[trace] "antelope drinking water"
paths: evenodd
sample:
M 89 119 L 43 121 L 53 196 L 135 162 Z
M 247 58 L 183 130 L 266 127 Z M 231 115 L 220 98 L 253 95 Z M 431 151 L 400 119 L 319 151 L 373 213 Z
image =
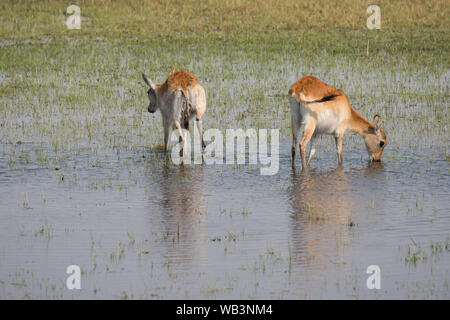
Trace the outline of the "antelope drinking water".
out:
M 290 87 L 289 92 L 291 109 L 292 147 L 292 162 L 295 166 L 295 154 L 298 136 L 303 126 L 304 132 L 299 145 L 303 171 L 315 153 L 314 142 L 317 137 L 325 134 L 334 136 L 337 150 L 339 164 L 342 164 L 342 142 L 344 134 L 347 129 L 357 133 L 363 137 L 369 157 L 375 161 L 381 161 L 381 157 L 387 141 L 385 132 L 381 129 L 382 122 L 380 116 L 375 115 L 372 124 L 353 109 L 343 91 L 332 87 L 312 76 L 305 76 L 300 79 Z M 308 162 L 306 163 L 306 146 L 311 139 L 311 146 L 308 158 Z
M 198 129 L 202 143 L 203 148 L 205 145 L 203 140 L 202 125 L 202 116 L 206 109 L 206 95 L 204 89 L 194 75 L 183 70 L 179 70 L 170 74 L 165 83 L 155 84 L 144 73 L 142 76 L 145 82 L 149 87 L 147 92 L 149 100 L 148 112 L 153 113 L 159 109 L 161 113 L 164 131 L 164 151 L 168 150 L 169 135 L 171 130 L 178 130 L 180 141 L 183 141 L 183 147 L 180 152 L 180 156 L 184 156 L 184 151 L 186 146 L 186 142 L 182 130 L 183 129 L 189 130 L 189 120 L 195 116 Z

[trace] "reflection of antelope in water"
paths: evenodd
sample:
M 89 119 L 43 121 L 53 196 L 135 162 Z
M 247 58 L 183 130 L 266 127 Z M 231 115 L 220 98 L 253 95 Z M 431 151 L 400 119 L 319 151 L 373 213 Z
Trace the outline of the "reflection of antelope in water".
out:
M 160 212 L 161 216 L 158 220 L 162 224 L 159 228 L 165 240 L 170 244 L 168 248 L 169 251 L 175 250 L 172 254 L 179 257 L 185 258 L 189 261 L 195 261 L 196 259 L 205 258 L 206 254 L 206 249 L 207 235 L 205 230 L 207 222 L 206 207 L 203 188 L 204 184 L 203 177 L 203 166 L 172 166 L 167 158 L 164 163 L 155 164 L 155 169 L 156 175 L 151 175 L 152 179 L 151 183 L 159 186 L 159 194 L 153 202 L 157 204 L 156 209 Z M 152 203 L 152 212 L 156 211 Z
M 361 208 L 366 208 L 373 199 L 383 198 L 386 191 L 383 163 L 377 162 L 361 169 L 353 169 L 349 172 L 344 172 L 342 165 L 331 172 L 321 174 L 299 175 L 293 169 L 292 182 L 288 195 L 289 201 L 289 209 L 291 213 L 291 236 L 293 260 L 302 263 L 311 259 L 315 266 L 327 265 L 331 262 L 344 262 L 345 249 L 351 239 L 350 230 L 358 223 L 358 218 L 354 221 L 356 215 L 360 213 Z M 368 193 L 358 186 L 371 185 L 372 189 Z
M 292 164 L 295 165 L 295 152 L 297 143 L 297 139 L 302 127 L 304 127 L 304 133 L 299 145 L 303 171 L 315 153 L 314 142 L 319 135 L 334 135 L 338 156 L 339 164 L 342 164 L 342 145 L 344 133 L 348 129 L 361 135 L 364 139 L 367 151 L 371 160 L 380 161 L 386 144 L 386 136 L 381 127 L 382 122 L 380 116 L 375 115 L 372 124 L 353 109 L 350 104 L 345 94 L 342 90 L 334 88 L 314 77 L 310 76 L 304 76 L 292 85 L 289 91 L 291 110 L 292 146 Z M 311 139 L 311 145 L 307 163 L 306 160 L 306 148 Z
M 340 166 L 334 171 L 323 175 L 302 175 L 298 176 L 293 173 L 292 180 L 292 184 L 289 194 L 289 203 L 292 214 L 292 246 L 293 260 L 307 261 L 312 258 L 314 262 L 323 262 L 327 263 L 331 256 L 336 256 L 336 245 L 348 241 L 348 222 L 353 210 L 353 200 L 349 192 L 351 185 L 348 181 L 348 177 Z

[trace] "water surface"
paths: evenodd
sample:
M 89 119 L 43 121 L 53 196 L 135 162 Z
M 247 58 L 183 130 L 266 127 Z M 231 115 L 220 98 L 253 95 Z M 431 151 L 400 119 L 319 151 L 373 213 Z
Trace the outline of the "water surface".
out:
M 163 153 L 147 150 L 80 154 L 67 160 L 59 160 L 60 167 L 44 168 L 33 162 L 19 162 L 12 170 L 8 162 L 8 146 L 3 146 L 5 154 L 0 161 L 0 294 L 2 298 L 208 298 L 358 298 L 447 298 L 450 260 L 449 233 L 450 228 L 448 159 L 430 160 L 405 150 L 397 151 L 399 159 L 371 165 L 358 153 L 347 151 L 343 167 L 336 167 L 336 153 L 325 150 L 328 141 L 324 141 L 307 175 L 291 168 L 289 142 L 283 142 L 280 152 L 280 172 L 273 176 L 261 176 L 257 166 L 203 165 L 175 166 Z M 67 265 L 78 264 L 82 269 L 81 290 L 68 290 L 65 286 Z M 381 290 L 369 290 L 366 286 L 366 267 L 377 264 L 382 272 Z M 34 145 L 20 145 L 19 149 L 35 153 Z

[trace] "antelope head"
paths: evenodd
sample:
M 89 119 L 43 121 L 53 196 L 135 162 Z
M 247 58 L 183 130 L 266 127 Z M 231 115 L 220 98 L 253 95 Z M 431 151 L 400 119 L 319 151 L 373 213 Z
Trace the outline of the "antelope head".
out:
M 156 90 L 156 86 L 143 72 L 142 75 L 143 79 L 145 82 L 149 87 L 147 93 L 149 100 L 148 112 L 153 113 L 155 113 L 157 111 L 158 107 Z
M 373 129 L 369 130 L 369 133 L 365 135 L 364 139 L 367 151 L 372 162 L 373 161 L 381 161 L 382 154 L 386 145 L 387 141 L 385 132 L 381 129 L 382 123 L 381 117 L 379 115 L 375 115 L 373 119 Z

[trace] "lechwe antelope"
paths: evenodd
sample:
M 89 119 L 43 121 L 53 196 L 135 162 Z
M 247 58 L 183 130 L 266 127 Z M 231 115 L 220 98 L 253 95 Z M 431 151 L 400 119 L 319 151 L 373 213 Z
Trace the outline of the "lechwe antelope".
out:
M 145 82 L 149 87 L 147 92 L 149 100 L 148 112 L 154 113 L 159 109 L 161 113 L 164 131 L 164 151 L 168 150 L 169 135 L 171 130 L 177 130 L 181 141 L 183 141 L 183 146 L 180 152 L 180 156 L 184 156 L 184 152 L 186 145 L 186 141 L 181 128 L 189 130 L 189 120 L 195 116 L 198 129 L 202 143 L 202 147 L 204 148 L 202 125 L 202 117 L 206 109 L 206 95 L 204 89 L 194 75 L 183 70 L 179 70 L 170 74 L 164 83 L 154 84 L 144 73 L 142 76 Z
M 381 127 L 382 122 L 380 116 L 375 115 L 372 124 L 353 109 L 343 91 L 332 87 L 312 76 L 305 76 L 300 79 L 290 87 L 289 92 L 291 109 L 292 143 L 292 157 L 293 165 L 295 165 L 295 155 L 297 140 L 300 131 L 304 126 L 304 133 L 299 145 L 303 171 L 315 153 L 314 140 L 320 135 L 333 135 L 335 139 L 339 163 L 342 164 L 342 142 L 345 131 L 348 129 L 361 135 L 364 139 L 367 151 L 371 160 L 380 161 L 384 149 L 386 145 L 386 136 Z M 308 157 L 308 161 L 306 164 L 306 152 L 307 144 L 311 139 L 311 145 Z

